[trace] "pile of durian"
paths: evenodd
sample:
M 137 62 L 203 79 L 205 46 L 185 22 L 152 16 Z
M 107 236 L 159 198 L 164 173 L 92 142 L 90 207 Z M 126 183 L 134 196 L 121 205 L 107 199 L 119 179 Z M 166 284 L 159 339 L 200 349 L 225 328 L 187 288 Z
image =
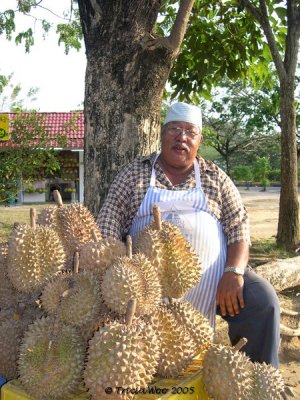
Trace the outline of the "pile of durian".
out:
M 126 244 L 114 239 L 103 239 L 94 219 L 83 205 L 64 205 L 56 192 L 57 206 L 42 210 L 36 221 L 35 211 L 31 210 L 31 225 L 15 225 L 7 243 L 0 243 L 0 374 L 9 380 L 18 378 L 25 391 L 36 400 L 65 400 L 83 384 L 91 399 L 130 399 L 134 394 L 115 390 L 119 387 L 141 390 L 160 378 L 178 377 L 196 356 L 203 360 L 203 377 L 207 391 L 212 399 L 282 399 L 284 384 L 278 371 L 269 366 L 251 363 L 245 355 L 235 349 L 212 344 L 212 330 L 207 319 L 186 302 L 179 299 L 201 279 L 201 265 L 198 258 L 177 227 L 161 220 L 158 207 L 153 210 L 154 222 L 140 233 L 133 252 L 131 238 L 127 238 Z M 106 394 L 106 387 L 112 388 L 114 392 Z

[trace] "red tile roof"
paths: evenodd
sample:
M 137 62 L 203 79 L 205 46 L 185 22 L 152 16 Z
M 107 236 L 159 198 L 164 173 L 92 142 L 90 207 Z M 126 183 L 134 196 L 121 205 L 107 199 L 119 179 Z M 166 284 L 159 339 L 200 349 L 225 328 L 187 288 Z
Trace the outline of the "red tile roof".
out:
M 37 113 L 39 116 L 42 115 L 44 125 L 48 128 L 49 132 L 49 136 L 55 137 L 58 133 L 62 133 L 66 134 L 67 138 L 67 145 L 63 148 L 70 149 L 83 149 L 84 145 L 84 116 L 82 111 L 80 112 L 61 112 Z M 14 147 L 13 141 L 9 140 L 7 141 L 0 141 L 0 148 Z M 1 114 L 8 114 L 10 123 L 15 119 L 16 113 L 0 113 Z M 50 147 L 61 147 L 54 140 L 50 142 Z M 73 120 L 74 122 L 70 124 Z M 27 113 L 23 113 L 26 115 Z

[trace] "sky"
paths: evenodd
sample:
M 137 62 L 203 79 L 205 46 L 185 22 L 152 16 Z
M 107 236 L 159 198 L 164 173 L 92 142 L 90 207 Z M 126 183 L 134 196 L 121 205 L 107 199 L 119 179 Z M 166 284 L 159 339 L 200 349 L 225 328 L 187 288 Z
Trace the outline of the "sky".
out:
M 47 112 L 60 112 L 83 108 L 84 90 L 84 85 L 86 62 L 84 46 L 82 42 L 82 48 L 78 53 L 75 49 L 70 50 L 69 54 L 65 55 L 63 45 L 58 46 L 58 38 L 55 33 L 55 29 L 43 40 L 41 31 L 38 22 L 34 23 L 34 19 L 30 17 L 18 16 L 16 23 L 16 30 L 34 25 L 35 31 L 35 43 L 29 53 L 25 53 L 24 45 L 15 45 L 14 41 L 7 41 L 4 34 L 0 35 L 0 75 L 7 75 L 13 73 L 12 84 L 20 84 L 22 88 L 21 97 L 26 98 L 27 91 L 32 87 L 38 87 L 39 91 L 36 96 L 38 101 L 32 102 L 25 101 L 24 105 L 27 108 Z M 44 5 L 59 15 L 63 15 L 63 11 L 70 7 L 70 0 L 42 0 Z M 0 12 L 7 9 L 16 9 L 16 0 L 0 0 Z M 54 23 L 63 21 L 42 9 L 36 16 L 44 18 Z M 0 111 L 10 111 L 7 109 L 1 109 Z

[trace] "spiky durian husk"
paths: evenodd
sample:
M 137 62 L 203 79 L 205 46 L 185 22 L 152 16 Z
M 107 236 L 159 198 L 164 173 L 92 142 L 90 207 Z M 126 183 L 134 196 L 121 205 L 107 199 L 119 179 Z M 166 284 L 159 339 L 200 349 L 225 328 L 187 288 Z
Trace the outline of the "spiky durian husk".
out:
M 57 327 L 57 322 L 48 317 L 37 320 L 31 324 L 25 334 L 20 347 L 20 356 L 18 362 L 21 383 L 29 394 L 40 400 L 52 400 L 63 399 L 69 394 L 76 390 L 82 377 L 82 371 L 84 363 L 84 353 L 85 347 L 80 336 L 74 327 L 61 324 Z
M 99 312 L 91 322 L 79 327 L 79 331 L 85 342 L 86 344 L 93 337 L 95 333 L 99 328 L 109 324 L 113 322 L 113 321 L 117 321 L 120 322 L 120 317 L 118 313 L 113 312 L 107 307 L 102 298 L 101 299 L 101 306 Z
M 195 347 L 195 354 L 203 357 L 207 349 L 211 346 L 213 331 L 211 327 L 208 319 L 194 308 L 191 304 L 185 301 L 174 301 L 168 305 L 168 309 L 171 311 L 178 322 L 187 332 L 191 337 L 193 343 Z
M 252 364 L 249 358 L 243 353 L 236 351 L 232 348 L 221 345 L 213 345 L 207 352 L 203 361 L 203 378 L 207 392 L 214 400 L 237 400 L 252 399 L 251 395 L 252 385 Z
M 15 302 L 16 291 L 13 287 L 13 286 L 8 277 L 7 272 L 7 262 L 8 244 L 6 243 L 0 243 L 0 309 L 7 307 L 8 307 Z
M 101 235 L 98 227 L 93 216 L 87 208 L 81 204 L 71 204 L 71 205 L 63 207 L 58 208 L 57 215 L 57 221 L 59 226 L 60 236 L 68 254 L 74 254 L 75 251 L 79 251 L 83 244 L 93 240 L 93 231 L 99 241 L 101 239 Z
M 116 239 L 112 238 L 108 238 L 106 239 L 102 239 L 97 242 L 89 242 L 83 245 L 80 251 L 80 268 L 86 271 L 90 271 L 99 275 L 102 276 L 105 271 L 116 259 L 120 257 L 125 256 L 126 250 L 124 243 Z
M 157 274 L 154 268 L 143 254 L 135 254 L 132 258 L 124 257 L 119 258 L 114 264 L 107 269 L 103 276 L 103 280 L 101 286 L 101 290 L 104 301 L 111 310 L 121 314 L 125 314 L 129 300 L 134 299 L 137 301 L 137 305 L 135 315 L 140 316 L 149 313 L 158 305 L 161 295 L 161 289 Z
M 73 204 L 71 205 L 44 209 L 39 215 L 37 222 L 42 225 L 46 225 L 50 226 L 58 233 L 66 253 L 66 260 L 65 269 L 72 269 L 73 263 L 73 257 L 75 252 L 80 250 L 81 247 L 86 243 L 93 240 L 93 231 L 99 241 L 101 238 L 101 234 L 93 216 L 86 207 L 80 204 Z
M 161 377 L 177 377 L 190 363 L 195 354 L 195 350 L 191 343 L 192 340 L 190 336 L 176 320 L 172 312 L 168 309 L 166 305 L 160 305 L 151 316 L 149 321 L 157 333 L 160 338 L 159 363 L 157 369 L 157 375 Z
M 282 400 L 285 387 L 284 381 L 281 374 L 279 370 L 274 368 L 272 365 L 268 365 L 265 363 L 252 363 L 253 371 L 253 389 L 251 398 L 255 399 L 266 400 Z
M 49 314 L 56 314 L 60 319 L 66 323 L 77 326 L 81 326 L 92 322 L 100 311 L 101 304 L 102 302 L 100 292 L 100 284 L 97 278 L 92 273 L 86 272 L 75 274 L 63 274 L 52 279 L 44 288 L 41 297 L 42 305 Z
M 127 399 L 133 397 L 126 394 L 116 393 L 115 388 L 118 387 L 137 389 L 145 387 L 151 381 L 156 368 L 158 355 L 158 339 L 156 334 L 152 328 L 141 322 L 141 325 L 133 324 L 129 326 L 116 322 L 116 321 L 99 329 L 89 343 L 88 359 L 84 373 L 85 383 L 89 390 L 94 400 L 107 399 Z M 107 387 L 112 387 L 115 391 L 111 394 L 104 393 Z
M 48 226 L 55 230 L 57 229 L 57 213 L 58 207 L 47 207 L 43 209 L 42 209 L 40 213 L 38 214 L 37 219 L 37 224 L 45 226 Z
M 170 223 L 162 221 L 162 229 L 158 231 L 155 227 L 154 223 L 151 224 L 140 233 L 135 248 L 145 254 L 150 261 L 156 268 L 161 284 L 164 297 L 179 298 L 183 296 L 187 291 L 194 287 L 199 280 L 201 271 L 200 264 L 198 257 L 187 240 L 183 236 L 178 227 Z
M 0 325 L 0 344 L 1 342 L 0 351 L 0 375 L 4 376 L 8 380 L 18 378 L 17 363 L 20 343 L 24 333 L 28 326 L 33 320 L 27 315 L 21 317 L 13 310 L 6 310 L 10 312 L 8 312 L 6 318 L 4 319 L 1 318 L 2 321 Z
M 8 254 L 7 263 L 8 275 L 14 287 L 19 291 L 29 293 L 42 287 L 48 278 L 61 270 L 65 261 L 65 254 L 58 236 L 55 231 L 47 227 L 40 227 L 34 230 L 29 225 L 20 225 L 12 231 L 8 244 Z

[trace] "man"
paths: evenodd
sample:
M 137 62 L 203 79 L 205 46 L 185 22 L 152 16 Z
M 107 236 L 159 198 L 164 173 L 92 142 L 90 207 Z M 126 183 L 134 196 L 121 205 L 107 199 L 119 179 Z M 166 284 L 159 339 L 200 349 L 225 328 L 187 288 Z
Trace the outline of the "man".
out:
M 158 204 L 161 210 L 162 218 L 178 225 L 198 254 L 201 262 L 203 274 L 199 283 L 183 297 L 210 319 L 213 326 L 216 310 L 229 322 L 229 335 L 233 345 L 242 337 L 246 337 L 248 341 L 243 350 L 254 361 L 270 363 L 278 368 L 279 326 L 279 305 L 275 291 L 267 281 L 259 277 L 247 268 L 250 241 L 248 217 L 238 191 L 228 176 L 212 162 L 206 161 L 197 155 L 202 139 L 202 118 L 200 109 L 196 106 L 184 103 L 175 103 L 170 107 L 161 131 L 161 152 L 136 159 L 122 170 L 113 182 L 106 200 L 98 216 L 98 222 L 104 238 L 110 236 L 122 239 L 130 232 L 134 241 L 140 231 L 151 222 L 153 205 Z

